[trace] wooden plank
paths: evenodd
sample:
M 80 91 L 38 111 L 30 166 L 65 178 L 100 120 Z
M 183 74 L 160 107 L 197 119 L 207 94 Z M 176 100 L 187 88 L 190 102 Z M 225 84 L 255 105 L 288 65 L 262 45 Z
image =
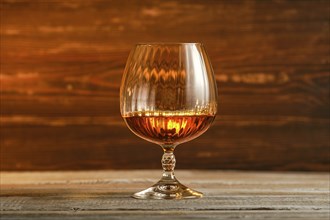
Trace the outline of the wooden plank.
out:
M 3 219 L 29 219 L 33 218 L 46 219 L 64 218 L 69 219 L 86 218 L 101 219 L 105 218 L 124 219 L 141 218 L 152 219 L 166 219 L 170 216 L 181 219 L 193 218 L 200 219 L 229 218 L 260 219 L 266 218 L 273 219 L 329 219 L 329 195 L 329 174 L 321 173 L 274 173 L 202 171 L 178 171 L 177 175 L 182 182 L 205 193 L 205 197 L 197 200 L 170 201 L 152 200 L 137 200 L 130 197 L 132 193 L 150 185 L 158 179 L 159 172 L 152 170 L 143 170 L 141 171 L 114 171 L 46 172 L 1 172 L 1 214 Z
M 147 167 L 157 169 L 161 168 L 160 161 L 162 151 L 160 147 L 135 137 L 121 121 L 115 121 L 110 118 L 96 118 L 91 122 L 88 118 L 74 119 L 50 118 L 39 118 L 39 125 L 31 125 L 27 118 L 27 125 L 18 125 L 7 127 L 1 132 L 5 136 L 2 146 L 1 162 L 3 169 L 20 170 L 27 170 L 32 167 L 39 170 L 62 169 L 77 169 L 87 168 L 101 169 L 108 167 L 115 169 L 139 169 Z M 329 170 L 329 139 L 327 130 L 328 124 L 322 121 L 313 123 L 301 121 L 296 123 L 278 120 L 276 125 L 271 128 L 267 125 L 267 119 L 263 122 L 244 121 L 234 118 L 220 117 L 209 131 L 194 141 L 178 146 L 175 153 L 177 158 L 177 167 L 188 169 L 215 169 L 219 167 L 230 169 L 234 168 L 238 169 L 281 170 Z M 53 123 L 52 127 L 43 125 L 42 123 Z
M 126 169 L 159 168 L 160 149 L 133 136 L 120 118 L 118 93 L 122 72 L 130 49 L 138 41 L 202 41 L 208 51 L 214 68 L 219 89 L 219 117 L 210 131 L 201 137 L 177 148 L 178 167 L 200 169 L 294 170 L 307 170 L 328 171 L 330 154 L 329 131 L 329 44 L 329 5 L 327 0 L 304 1 L 287 1 L 227 0 L 223 1 L 203 0 L 184 2 L 177 0 L 165 1 L 116 1 L 106 0 L 66 1 L 56 0 L 22 1 L 3 0 L 0 4 L 0 31 L 1 57 L 0 80 L 1 84 L 0 135 L 1 154 L 0 163 L 1 170 L 37 170 Z
M 298 220 L 302 219 L 329 220 L 329 213 L 325 211 L 314 211 L 313 213 L 302 211 L 288 211 L 284 210 L 280 212 L 274 211 L 242 211 L 238 212 L 228 211 L 217 211 L 211 210 L 206 213 L 202 211 L 191 211 L 187 212 L 177 211 L 168 211 L 164 212 L 154 211 L 130 211 L 129 213 L 126 211 L 79 211 L 71 210 L 73 211 L 53 212 L 39 212 L 38 214 L 27 212 L 19 212 L 21 213 L 13 212 L 7 212 L 2 215 L 2 219 L 28 220 L 33 219 L 44 219 L 51 220 L 60 218 L 69 220 L 92 219 L 112 219 L 116 220 L 137 219 L 155 220 L 164 219 L 178 219 L 182 220 L 197 219 L 243 219 L 247 220 L 268 219 L 272 220 L 283 219 Z

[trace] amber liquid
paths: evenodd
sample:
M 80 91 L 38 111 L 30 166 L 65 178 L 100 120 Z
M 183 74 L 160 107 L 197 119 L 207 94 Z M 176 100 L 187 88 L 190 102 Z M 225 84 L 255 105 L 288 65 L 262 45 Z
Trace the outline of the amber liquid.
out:
M 149 141 L 154 142 L 160 144 L 177 144 L 189 141 L 199 136 L 206 131 L 213 121 L 216 116 L 208 115 L 188 115 L 180 116 L 177 115 L 173 116 L 129 116 L 124 118 L 128 126 L 134 133 L 140 137 Z

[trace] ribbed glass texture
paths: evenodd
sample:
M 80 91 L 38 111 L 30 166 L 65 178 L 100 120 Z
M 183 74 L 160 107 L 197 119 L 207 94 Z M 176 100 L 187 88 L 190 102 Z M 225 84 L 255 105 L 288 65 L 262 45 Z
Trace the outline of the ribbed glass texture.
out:
M 142 115 L 152 116 L 155 115 L 215 115 L 217 110 L 217 90 L 212 67 L 202 44 L 198 43 L 153 43 L 151 44 L 137 44 L 130 53 L 124 73 L 122 81 L 120 93 L 121 113 L 123 117 Z

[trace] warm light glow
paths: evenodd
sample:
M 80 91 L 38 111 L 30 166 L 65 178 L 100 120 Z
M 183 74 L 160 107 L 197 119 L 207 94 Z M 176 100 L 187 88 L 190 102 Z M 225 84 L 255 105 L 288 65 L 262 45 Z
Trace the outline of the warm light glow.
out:
M 167 126 L 166 125 L 168 131 L 169 130 L 175 129 L 175 132 L 178 133 L 181 129 L 186 127 L 187 123 L 187 120 L 183 119 L 181 122 L 177 122 L 173 120 L 169 120 Z
M 187 125 L 187 120 L 185 119 L 183 119 L 179 121 L 171 120 L 173 119 L 168 120 L 164 119 L 165 120 L 155 120 L 155 118 L 154 117 L 150 117 L 149 120 L 152 127 L 158 127 L 162 128 L 166 130 L 171 130 L 175 129 L 175 133 L 177 133 L 182 129 L 184 129 Z

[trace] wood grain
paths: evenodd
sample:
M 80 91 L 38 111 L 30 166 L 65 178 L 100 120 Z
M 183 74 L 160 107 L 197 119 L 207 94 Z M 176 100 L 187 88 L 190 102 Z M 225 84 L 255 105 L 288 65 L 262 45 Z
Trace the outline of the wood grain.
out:
M 0 4 L 1 15 L 0 44 L 1 67 L 0 71 L 1 93 L 0 143 L 1 147 L 1 170 L 54 170 L 159 168 L 160 148 L 137 138 L 125 126 L 119 114 L 119 88 L 122 72 L 130 49 L 137 42 L 160 41 L 203 42 L 210 56 L 214 68 L 219 89 L 219 114 L 213 127 L 201 137 L 177 148 L 178 168 L 211 169 L 280 170 L 305 170 L 328 171 L 330 167 L 329 118 L 330 107 L 329 100 L 329 4 L 328 0 L 266 1 L 251 0 L 247 1 L 236 0 L 158 1 L 145 0 L 141 1 L 70 0 L 24 1 L 2 0 Z
M 328 219 L 330 215 L 329 210 L 329 174 L 313 173 L 274 173 L 201 171 L 185 171 L 177 172 L 177 176 L 184 183 L 203 192 L 206 196 L 202 199 L 175 201 L 145 200 L 137 200 L 130 197 L 133 192 L 140 190 L 154 183 L 161 176 L 159 171 L 145 170 L 141 171 L 132 171 L 46 172 L 1 172 L 1 219 L 54 219 L 58 218 L 71 219 L 165 219 L 171 217 L 177 219 L 234 219 Z

